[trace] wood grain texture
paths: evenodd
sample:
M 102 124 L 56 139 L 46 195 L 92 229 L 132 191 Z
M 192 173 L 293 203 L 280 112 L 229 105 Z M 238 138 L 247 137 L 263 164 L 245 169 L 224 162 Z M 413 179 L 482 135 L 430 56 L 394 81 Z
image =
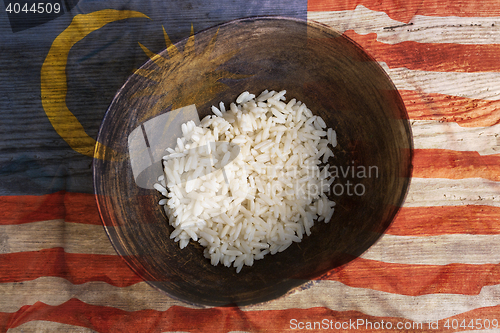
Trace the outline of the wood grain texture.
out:
M 453 294 L 478 295 L 483 287 L 489 285 L 498 285 L 500 281 L 500 270 L 496 264 L 486 264 L 482 265 L 474 264 L 418 265 L 395 263 L 388 263 L 380 261 L 358 258 L 340 269 L 330 272 L 320 279 L 325 280 L 335 280 L 352 287 L 372 289 L 387 292 L 411 296 L 416 296 L 430 294 Z
M 98 225 L 103 225 L 97 209 L 94 195 L 85 193 L 77 193 L 62 191 L 44 195 L 0 196 L 0 224 L 9 225 L 21 224 L 46 220 L 53 220 L 62 219 L 67 222 L 91 224 Z
M 103 230 L 103 226 L 77 223 L 69 223 L 62 220 L 51 220 L 15 225 L 0 225 L 0 253 L 10 253 L 36 251 L 53 248 L 64 248 L 65 252 L 72 253 L 103 254 L 106 255 L 115 255 L 116 253 Z
M 63 279 L 46 277 L 34 281 L 26 282 L 19 286 L 19 294 L 23 295 L 24 301 L 7 291 L 12 288 L 12 284 L 2 284 L 0 287 L 11 300 L 10 305 L 2 304 L 0 312 L 3 316 L 22 310 L 22 304 L 33 305 L 34 310 L 38 307 L 58 307 L 67 311 L 74 316 L 79 312 L 85 319 L 87 311 L 108 309 L 103 312 L 109 320 L 133 312 L 138 323 L 147 318 L 149 314 L 154 316 L 167 315 L 179 311 L 178 315 L 184 316 L 203 315 L 219 316 L 226 312 L 236 315 L 247 316 L 258 316 L 261 311 L 269 311 L 268 315 L 272 316 L 272 311 L 323 308 L 341 312 L 357 311 L 361 314 L 379 317 L 396 318 L 421 322 L 440 319 L 481 309 L 485 306 L 494 307 L 500 305 L 496 295 L 499 290 L 499 286 L 484 286 L 479 294 L 473 295 L 432 293 L 413 296 L 387 292 L 364 288 L 349 287 L 338 281 L 326 280 L 315 282 L 314 287 L 288 294 L 286 298 L 281 298 L 268 302 L 245 307 L 220 307 L 201 309 L 184 305 L 151 288 L 144 282 L 125 288 L 112 287 L 104 283 L 94 282 L 81 285 L 72 285 Z M 429 307 L 436 309 L 447 306 L 444 310 L 427 313 Z M 248 324 L 264 325 L 265 321 L 248 321 Z M 114 307 L 105 307 L 110 298 L 114 300 Z M 71 308 L 67 303 L 79 303 L 79 309 Z M 66 287 L 64 292 L 56 292 L 57 285 Z M 50 311 L 40 311 L 39 315 L 50 313 Z M 106 321 L 98 316 L 97 321 Z M 174 321 L 180 324 L 188 324 L 181 321 Z M 389 305 L 384 307 L 379 305 L 384 303 Z M 344 297 L 334 297 L 340 294 Z
M 6 18 L 0 21 L 1 69 L 0 123 L 0 294 L 7 296 L 0 298 L 0 332 L 116 332 L 120 331 L 167 332 L 297 332 L 289 326 L 292 319 L 321 322 L 324 318 L 340 323 L 358 319 L 377 322 L 424 324 L 405 330 L 409 332 L 450 332 L 442 326 L 446 320 L 499 319 L 499 279 L 500 191 L 499 184 L 500 64 L 497 53 L 500 36 L 500 10 L 496 1 L 409 0 L 355 0 L 343 1 L 317 0 L 278 3 L 270 1 L 240 2 L 190 1 L 143 1 L 117 5 L 81 0 L 77 7 L 79 12 L 87 13 L 110 7 L 141 11 L 153 19 L 147 23 L 112 24 L 76 44 L 68 58 L 68 106 L 90 135 L 95 138 L 103 115 L 115 93 L 134 69 L 148 59 L 137 42 L 156 52 L 164 48 L 162 24 L 174 42 L 188 36 L 193 23 L 195 32 L 231 18 L 265 13 L 301 17 L 327 24 L 359 43 L 382 64 L 399 90 L 411 120 L 415 143 L 414 177 L 406 203 L 380 241 L 363 256 L 276 300 L 251 306 L 197 309 L 167 297 L 142 282 L 114 252 L 102 228 L 92 193 L 91 160 L 74 152 L 54 131 L 45 115 L 40 99 L 40 68 L 53 41 L 71 22 L 71 14 L 31 30 L 12 34 Z M 432 329 L 427 322 L 440 319 L 439 329 Z M 374 330 L 362 327 L 355 331 L 369 332 Z M 458 331 L 481 331 L 476 328 Z
M 110 332 L 130 327 L 143 331 L 154 332 L 192 332 L 199 333 L 207 331 L 218 332 L 226 332 L 225 327 L 230 327 L 237 332 L 252 332 L 263 330 L 274 332 L 293 332 L 297 330 L 290 327 L 290 322 L 298 317 L 305 318 L 304 323 L 320 322 L 325 318 L 330 319 L 333 324 L 349 326 L 349 320 L 357 319 L 372 323 L 371 329 L 363 324 L 357 329 L 361 332 L 368 332 L 373 331 L 373 325 L 381 319 L 377 316 L 368 315 L 359 310 L 343 311 L 332 310 L 327 307 L 317 307 L 306 309 L 301 308 L 281 310 L 251 311 L 242 311 L 231 308 L 223 308 L 200 310 L 185 309 L 180 307 L 173 307 L 166 312 L 148 311 L 139 311 L 130 313 L 110 308 L 87 305 L 77 300 L 72 300 L 62 305 L 54 307 L 41 304 L 35 307 L 39 315 L 40 320 L 55 321 L 58 314 L 64 314 L 60 320 L 69 325 L 78 325 L 75 329 L 79 330 L 83 327 L 91 327 L 99 332 Z M 437 329 L 429 328 L 429 322 L 417 322 L 398 317 L 391 318 L 383 317 L 384 322 L 389 322 L 394 327 L 409 325 L 405 331 L 409 333 L 432 333 L 450 331 L 443 327 Z M 495 319 L 499 306 L 487 308 L 477 309 L 452 317 L 460 321 L 479 317 L 489 320 Z M 17 313 L 15 314 L 4 314 L 0 318 L 0 322 L 14 321 L 13 326 L 21 328 L 27 321 L 26 317 Z M 203 328 L 193 325 L 194 317 L 205 323 Z M 480 330 L 481 333 L 491 333 L 491 330 Z M 437 325 L 444 325 L 444 320 Z M 221 321 L 225 322 L 221 329 Z
M 151 287 L 146 282 L 142 282 L 126 287 L 118 287 L 112 286 L 104 282 L 96 281 L 87 282 L 82 284 L 71 284 L 68 280 L 57 277 L 41 277 L 35 280 L 23 282 L 5 283 L 0 284 L 0 290 L 3 296 L 4 301 L 0 304 L 0 312 L 14 312 L 26 305 L 33 305 L 37 303 L 41 303 L 53 306 L 60 305 L 74 298 L 78 299 L 87 304 L 98 306 L 105 306 L 110 300 L 114 300 L 113 308 L 125 311 L 134 311 L 146 309 L 153 309 L 159 311 L 164 311 L 175 305 L 186 305 L 181 302 L 173 299 Z
M 500 213 L 500 208 L 494 206 L 475 204 L 477 205 L 440 206 L 418 207 L 403 207 L 399 212 L 394 221 L 385 233 L 395 235 L 424 236 L 450 234 L 461 234 L 482 235 L 489 234 L 493 235 L 500 234 L 500 226 L 497 221 Z
M 417 70 L 411 70 L 405 67 L 393 68 L 389 68 L 385 63 L 381 63 L 386 72 L 392 79 L 398 90 L 411 90 L 430 94 L 435 93 L 474 99 L 481 99 L 495 101 L 500 100 L 500 72 L 440 72 Z
M 416 236 L 397 236 L 385 234 L 377 243 L 361 256 L 361 258 L 380 261 L 387 263 L 412 264 L 415 265 L 446 265 L 455 263 L 468 264 L 497 264 L 500 260 L 500 235 L 479 235 L 457 234 L 448 234 L 433 236 L 422 237 Z M 399 254 L 402 252 L 406 253 L 404 257 Z
M 437 149 L 461 151 L 474 151 L 481 155 L 496 155 L 500 153 L 500 136 L 499 134 L 500 124 L 484 127 L 463 127 L 454 122 L 445 122 L 438 120 L 412 120 L 411 125 L 415 149 Z
M 432 43 L 450 43 L 466 45 L 496 44 L 500 32 L 498 24 L 500 18 L 497 14 L 487 17 L 427 16 L 415 15 L 408 23 L 390 17 L 383 11 L 374 10 L 359 4 L 354 10 L 308 12 L 308 19 L 324 23 L 341 32 L 352 30 L 358 34 L 363 35 L 375 33 L 377 41 L 389 44 L 396 44 L 404 42 Z
M 495 0 L 479 1 L 470 1 L 462 0 L 458 1 L 448 0 L 441 1 L 437 0 L 412 0 L 402 3 L 396 0 L 379 1 L 377 0 L 350 0 L 341 2 L 337 2 L 321 0 L 310 0 L 308 3 L 308 12 L 337 11 L 342 11 L 353 10 L 358 7 L 365 7 L 375 11 L 382 12 L 389 17 L 404 22 L 408 22 L 416 16 L 436 16 L 441 17 L 445 16 L 464 17 L 487 17 L 500 16 L 500 10 L 494 7 Z
M 448 43 L 427 43 L 412 41 L 404 41 L 394 44 L 390 44 L 379 41 L 377 33 L 359 34 L 352 30 L 348 30 L 343 33 L 358 43 L 370 53 L 377 61 L 384 62 L 390 68 L 404 67 L 413 70 L 417 70 L 443 72 L 497 72 L 500 68 L 499 62 L 500 58 L 500 44 L 470 44 Z
M 47 321 L 41 320 L 34 320 L 23 324 L 15 328 L 12 328 L 7 331 L 10 333 L 25 333 L 46 332 L 63 333 L 67 332 L 78 333 L 95 333 L 98 332 L 90 328 L 83 327 L 69 324 L 63 324 L 56 322 Z
M 262 310 L 271 308 L 278 309 L 289 309 L 293 307 L 300 309 L 310 309 L 316 307 L 325 307 L 334 311 L 357 311 L 370 316 L 387 317 L 393 320 L 397 318 L 419 322 L 429 322 L 460 315 L 466 317 L 473 311 L 485 309 L 495 313 L 495 307 L 500 304 L 495 295 L 498 291 L 499 286 L 488 286 L 483 288 L 480 294 L 476 295 L 446 294 L 434 294 L 415 296 L 410 296 L 383 292 L 361 288 L 350 288 L 337 281 L 321 281 L 314 284 L 314 288 L 309 288 L 298 293 L 292 294 L 286 299 L 278 299 L 266 304 L 260 304 L 247 308 L 254 310 Z M 307 303 L 302 301 L 308 299 Z
M 487 205 L 496 207 L 500 207 L 500 197 L 499 195 L 500 183 L 480 178 L 453 179 L 441 178 L 412 178 L 411 184 L 403 207 L 423 207 L 446 206 L 475 205 Z
M 496 285 L 500 283 L 500 270 L 496 264 L 459 264 L 455 263 L 443 265 L 430 264 L 422 265 L 414 265 L 410 263 L 389 263 L 382 261 L 359 258 L 346 265 L 322 276 L 316 280 L 334 280 L 355 288 L 364 288 L 413 296 L 437 293 L 449 293 L 474 295 L 479 293 L 483 286 L 490 285 Z M 65 253 L 61 247 L 33 252 L 14 253 L 9 255 L 2 255 L 0 262 L 1 273 L 0 278 L 0 283 L 16 283 L 30 281 L 44 277 L 54 277 L 63 278 L 72 284 L 79 285 L 94 281 L 103 282 L 115 287 L 128 287 L 143 281 L 140 277 L 132 272 L 121 258 L 114 256 L 78 254 Z
M 467 151 L 457 151 L 442 149 L 415 149 L 413 176 L 420 178 L 444 178 L 453 179 L 476 178 L 481 178 L 496 181 L 500 181 L 500 155 L 481 155 L 477 152 Z
M 63 278 L 74 284 L 80 284 L 95 281 L 105 282 L 113 286 L 120 287 L 130 286 L 143 280 L 128 267 L 123 259 L 115 255 L 86 254 L 83 248 L 77 253 L 65 252 L 64 247 L 53 247 L 36 251 L 28 251 L 9 253 L 5 253 L 0 256 L 0 283 L 29 281 L 46 276 Z
M 406 108 L 410 118 L 416 120 L 435 120 L 440 121 L 453 122 L 462 127 L 489 127 L 500 123 L 500 101 L 494 100 L 495 101 L 454 96 L 437 93 L 425 93 L 420 91 L 410 90 L 398 90 L 405 103 Z

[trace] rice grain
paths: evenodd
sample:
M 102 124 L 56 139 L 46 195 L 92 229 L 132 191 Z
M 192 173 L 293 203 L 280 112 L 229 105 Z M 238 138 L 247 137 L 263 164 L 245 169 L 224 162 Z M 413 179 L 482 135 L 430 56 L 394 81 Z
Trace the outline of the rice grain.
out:
M 177 139 L 176 149 L 168 148 L 163 159 L 163 174 L 154 186 L 165 197 L 158 202 L 163 207 L 174 230 L 170 236 L 182 249 L 192 240 L 205 247 L 204 255 L 214 265 L 233 266 L 238 273 L 245 266 L 252 266 L 254 261 L 262 259 L 267 255 L 284 251 L 296 242 L 311 234 L 315 220 L 328 223 L 333 217 L 335 203 L 324 194 L 334 182 L 326 166 L 320 169 L 320 165 L 335 156 L 332 150 L 337 144 L 336 133 L 318 116 L 314 116 L 305 104 L 295 99 L 286 102 L 284 90 L 279 92 L 265 90 L 257 97 L 247 91 L 240 94 L 227 110 L 223 102 L 210 108 L 214 115 L 205 117 L 197 127 L 192 120 L 181 125 L 182 137 Z M 232 145 L 240 150 L 239 154 L 233 153 Z

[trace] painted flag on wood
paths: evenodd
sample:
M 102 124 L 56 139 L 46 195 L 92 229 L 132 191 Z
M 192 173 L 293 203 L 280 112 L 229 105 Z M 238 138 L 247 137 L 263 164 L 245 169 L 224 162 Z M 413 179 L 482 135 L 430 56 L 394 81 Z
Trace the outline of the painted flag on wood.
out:
M 347 1 L 315 0 L 280 3 L 259 1 L 140 1 L 126 3 L 82 1 L 64 5 L 64 14 L 35 27 L 13 27 L 6 12 L 0 13 L 0 52 L 2 96 L 0 106 L 0 332 L 284 332 L 307 331 L 362 332 L 493 332 L 500 328 L 500 101 L 500 9 L 495 1 L 453 1 L 449 0 L 401 1 L 351 0 Z M 157 52 L 164 46 L 162 25 L 174 42 L 189 35 L 191 24 L 198 30 L 235 18 L 267 14 L 298 17 L 327 24 L 360 44 L 381 64 L 400 91 L 410 116 L 415 145 L 414 174 L 405 205 L 385 235 L 360 258 L 279 299 L 253 306 L 197 309 L 155 291 L 130 270 L 114 251 L 101 224 L 91 186 L 91 157 L 78 151 L 82 146 L 66 140 L 43 106 L 43 64 L 58 36 L 65 32 L 78 14 L 89 14 L 110 9 L 130 12 L 89 32 L 79 40 L 71 33 L 61 49 L 67 52 L 64 69 L 66 88 L 57 92 L 83 129 L 88 141 L 96 137 L 100 121 L 115 93 L 134 69 L 148 59 L 137 42 Z

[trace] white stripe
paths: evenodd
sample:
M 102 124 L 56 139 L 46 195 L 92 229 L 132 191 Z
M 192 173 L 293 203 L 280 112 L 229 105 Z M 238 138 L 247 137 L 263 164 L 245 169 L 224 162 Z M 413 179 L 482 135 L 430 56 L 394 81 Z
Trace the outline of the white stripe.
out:
M 358 311 L 367 315 L 381 317 L 394 317 L 422 323 L 439 320 L 480 308 L 500 305 L 500 285 L 490 286 L 485 286 L 478 295 L 444 294 L 429 294 L 417 296 L 408 296 L 362 288 L 349 287 L 337 281 L 322 281 L 315 282 L 311 287 L 302 290 L 298 289 L 286 296 L 263 304 L 245 307 L 245 310 L 291 309 L 295 308 L 302 309 L 317 307 L 326 307 L 336 311 Z M 424 324 L 424 329 L 428 329 L 428 324 Z M 351 320 L 357 320 L 354 316 Z M 440 321 L 440 327 L 444 324 Z
M 89 328 L 55 322 L 39 320 L 33 320 L 35 321 L 30 321 L 14 328 L 8 329 L 6 333 L 60 333 L 96 333 L 98 332 Z
M 500 100 L 500 72 L 440 72 L 416 70 L 412 70 L 405 68 L 389 68 L 384 62 L 380 63 L 391 79 L 398 90 L 412 90 L 424 93 L 436 93 L 468 98 L 490 100 Z
M 33 320 L 35 321 L 30 321 L 14 328 L 8 329 L 7 333 L 67 333 L 97 333 L 97 331 L 84 327 L 61 323 L 41 320 Z M 190 333 L 185 331 L 164 331 L 161 333 Z
M 487 205 L 500 207 L 500 182 L 493 181 L 480 178 L 450 179 L 437 178 L 412 178 L 405 202 L 403 207 L 419 207 L 442 206 L 482 205 Z
M 431 236 L 400 236 L 384 234 L 374 245 L 360 256 L 365 259 L 380 261 L 388 263 L 419 265 L 446 265 L 455 263 L 460 264 L 470 264 L 474 265 L 487 264 L 496 264 L 500 263 L 500 235 L 480 235 L 458 234 Z
M 59 219 L 15 225 L 0 225 L 0 253 L 9 253 L 33 251 L 58 247 L 64 248 L 65 252 L 70 253 L 103 254 L 116 254 L 102 226 L 98 225 L 90 225 L 78 223 L 71 223 Z
M 173 299 L 152 287 L 145 282 L 141 282 L 127 287 L 116 287 L 101 281 L 94 281 L 81 284 L 73 284 L 64 278 L 54 277 L 41 277 L 31 281 L 8 283 L 4 283 L 0 284 L 0 312 L 14 313 L 24 305 L 32 305 L 39 301 L 51 306 L 57 306 L 73 298 L 94 306 L 111 306 L 126 311 L 134 311 L 146 309 L 151 309 L 159 311 L 165 311 L 173 305 L 177 305 L 187 307 L 193 307 Z
M 349 287 L 337 281 L 317 281 L 304 285 L 284 296 L 273 301 L 240 308 L 245 311 L 263 310 L 303 309 L 317 307 L 326 307 L 336 311 L 359 311 L 368 315 L 384 317 L 395 317 L 420 322 L 435 321 L 479 308 L 500 305 L 500 285 L 490 286 L 485 286 L 478 295 L 444 294 L 430 294 L 418 296 L 408 296 L 362 288 Z M 112 307 L 131 312 L 148 309 L 159 311 L 166 311 L 172 306 L 193 307 L 170 298 L 150 287 L 144 282 L 125 288 L 118 288 L 102 282 L 91 282 L 80 285 L 74 285 L 61 278 L 46 277 L 22 283 L 8 283 L 0 284 L 0 292 L 3 296 L 0 300 L 0 312 L 14 312 L 24 305 L 31 305 L 38 301 L 53 306 L 59 305 L 72 298 L 76 298 L 90 305 L 100 305 Z
M 458 151 L 475 151 L 482 155 L 496 154 L 500 154 L 500 124 L 487 127 L 462 127 L 453 122 L 443 122 L 432 120 L 412 120 L 411 126 L 414 142 L 414 148 L 419 149 L 446 149 Z
M 394 44 L 406 41 L 412 41 L 422 43 L 446 43 L 469 44 L 500 44 L 500 17 L 458 17 L 454 16 L 442 17 L 416 15 L 407 23 L 391 19 L 385 12 L 371 10 L 359 4 L 355 10 L 339 11 L 307 12 L 308 20 L 314 20 L 328 25 L 342 33 L 348 30 L 353 30 L 359 34 L 376 33 L 378 41 L 390 44 Z

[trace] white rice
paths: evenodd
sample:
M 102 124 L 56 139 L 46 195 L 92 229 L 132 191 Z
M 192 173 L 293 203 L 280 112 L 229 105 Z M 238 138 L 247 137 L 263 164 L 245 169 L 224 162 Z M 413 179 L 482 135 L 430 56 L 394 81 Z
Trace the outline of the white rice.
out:
M 333 181 L 328 170 L 329 166 L 320 167 L 334 156 L 331 148 L 337 145 L 335 130 L 327 127 L 322 117 L 314 116 L 305 104 L 293 99 L 285 103 L 285 90 L 278 92 L 265 90 L 258 97 L 246 91 L 238 96 L 235 103 L 231 103 L 228 110 L 222 101 L 218 107 L 212 106 L 212 111 L 216 116 L 206 116 L 198 127 L 191 121 L 182 125 L 183 137 L 178 139 L 176 149 L 167 149 L 167 155 L 163 157 L 164 173 L 154 187 L 166 197 L 158 203 L 163 206 L 171 224 L 175 228 L 170 237 L 183 248 L 188 245 L 190 239 L 197 241 L 206 248 L 203 254 L 215 265 L 234 266 L 239 273 L 244 265 L 249 266 L 266 255 L 284 251 L 294 242 L 300 242 L 304 235 L 310 235 L 315 220 L 327 223 L 332 219 L 335 203 L 325 195 Z M 240 146 L 240 151 L 237 155 L 230 150 Z M 225 141 L 232 144 L 215 144 Z

